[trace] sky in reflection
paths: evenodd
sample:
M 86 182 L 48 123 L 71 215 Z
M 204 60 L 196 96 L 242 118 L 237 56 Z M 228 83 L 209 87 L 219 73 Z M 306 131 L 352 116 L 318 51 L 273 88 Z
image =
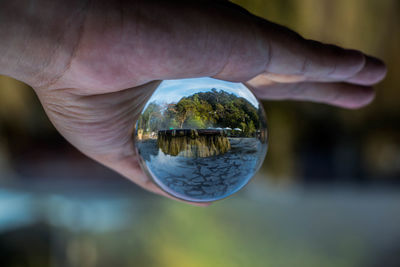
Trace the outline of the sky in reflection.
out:
M 258 102 L 252 93 L 248 91 L 247 87 L 240 83 L 236 83 L 224 81 L 219 80 L 205 77 L 201 78 L 186 79 L 172 80 L 167 80 L 163 81 L 154 93 L 147 104 L 144 109 L 146 109 L 147 105 L 155 100 L 158 104 L 169 103 L 175 103 L 183 97 L 189 96 L 199 92 L 209 92 L 212 88 L 216 88 L 218 90 L 223 90 L 229 93 L 231 93 L 239 97 L 243 97 L 256 107 L 258 107 Z M 160 103 L 161 100 L 164 103 Z

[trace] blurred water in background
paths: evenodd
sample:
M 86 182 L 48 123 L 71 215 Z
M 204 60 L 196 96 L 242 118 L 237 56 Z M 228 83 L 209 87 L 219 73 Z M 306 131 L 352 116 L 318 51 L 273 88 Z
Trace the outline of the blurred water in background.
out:
M 83 156 L 63 140 L 50 124 L 31 89 L 23 84 L 0 76 L 0 266 L 232 266 L 400 266 L 400 89 L 400 75 L 396 75 L 395 66 L 400 64 L 400 2 L 396 0 L 379 1 L 375 0 L 285 0 L 240 0 L 234 1 L 261 16 L 290 27 L 309 38 L 361 49 L 368 53 L 385 59 L 389 68 L 388 78 L 377 87 L 377 100 L 368 107 L 354 112 L 312 103 L 264 102 L 270 126 L 270 148 L 264 165 L 254 181 L 237 195 L 206 208 L 192 207 L 148 194 L 124 179 Z

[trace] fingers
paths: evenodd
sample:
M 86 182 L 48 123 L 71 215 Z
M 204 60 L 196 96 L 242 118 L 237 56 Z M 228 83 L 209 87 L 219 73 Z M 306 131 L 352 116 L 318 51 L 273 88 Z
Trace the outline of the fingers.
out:
M 241 33 L 241 37 L 247 39 L 246 48 L 257 51 L 258 59 L 257 56 L 245 58 L 244 55 L 249 55 L 245 48 L 240 51 L 236 47 L 232 50 L 228 60 L 223 69 L 214 77 L 225 79 L 232 77 L 240 80 L 240 77 L 250 76 L 261 69 L 264 74 L 275 76 L 278 82 L 282 82 L 282 78 L 286 82 L 302 81 L 306 80 L 311 81 L 322 81 L 326 82 L 337 81 L 346 81 L 357 84 L 364 85 L 371 85 L 380 81 L 385 77 L 386 71 L 386 67 L 382 61 L 366 55 L 359 51 L 350 49 L 345 49 L 334 45 L 324 44 L 316 41 L 304 39 L 298 34 L 284 27 L 253 16 L 253 20 L 257 22 L 257 30 L 253 32 L 256 38 L 252 39 Z M 246 61 L 244 60 L 249 60 L 253 63 L 253 67 L 245 67 Z M 243 71 L 242 75 L 237 74 L 241 71 Z M 247 25 L 250 29 L 251 22 Z M 235 42 L 235 44 L 240 44 L 240 42 Z M 261 57 L 263 61 L 259 60 Z
M 321 81 L 325 82 L 338 81 L 348 81 L 352 83 L 363 85 L 372 85 L 382 80 L 386 73 L 386 68 L 383 62 L 368 56 L 357 50 L 345 49 L 334 45 L 330 45 L 311 40 L 306 40 L 296 33 L 284 27 L 256 17 L 248 13 L 242 12 L 234 5 L 227 5 L 225 9 L 219 10 L 226 13 L 224 17 L 226 23 L 211 25 L 215 32 L 210 32 L 208 38 L 214 40 L 220 51 L 212 55 L 212 60 L 207 61 L 211 65 L 206 69 L 210 72 L 215 72 L 215 67 L 220 69 L 213 77 L 233 81 L 244 81 L 261 73 L 275 76 L 280 83 L 280 78 L 284 78 L 287 82 L 300 81 Z M 204 51 L 202 58 L 207 57 L 208 53 Z M 229 31 L 229 38 L 223 33 Z M 207 23 L 216 23 L 208 19 Z M 225 63 L 219 65 L 216 61 Z M 224 50 L 228 51 L 228 54 Z
M 269 50 L 265 74 L 269 75 L 271 79 L 279 82 L 318 81 L 326 82 L 337 81 L 346 81 L 352 83 L 363 85 L 372 85 L 381 81 L 386 76 L 386 65 L 380 60 L 366 55 L 359 51 L 355 50 L 346 49 L 333 45 L 325 44 L 311 40 L 306 40 L 296 33 L 282 26 L 271 23 L 263 20 L 260 24 L 262 28 L 265 49 Z
M 382 61 L 374 57 L 366 56 L 366 61 L 364 67 L 357 73 L 353 76 L 347 79 L 336 79 L 332 77 L 307 77 L 303 75 L 288 74 L 284 74 L 268 73 L 262 75 L 272 81 L 280 83 L 290 83 L 307 81 L 320 82 L 328 82 L 343 81 L 354 84 L 362 85 L 366 86 L 373 85 L 383 80 L 386 75 L 387 70 L 386 67 Z
M 376 84 L 380 82 L 385 78 L 387 71 L 386 65 L 379 59 L 366 55 L 365 58 L 365 62 L 364 66 L 360 71 L 353 75 L 347 78 L 339 79 L 332 77 L 303 77 L 303 80 L 313 81 L 326 82 L 344 81 L 348 83 L 356 84 L 366 86 L 371 86 Z
M 260 74 L 287 75 L 297 76 L 304 80 L 315 81 L 349 81 L 360 84 L 372 84 L 382 79 L 385 71 L 382 62 L 375 61 L 358 51 L 350 50 L 305 39 L 289 29 L 254 16 L 237 6 L 227 1 L 141 1 L 139 6 L 127 1 L 120 11 L 116 6 L 97 7 L 89 13 L 85 26 L 85 30 L 68 70 L 55 86 L 79 88 L 86 93 L 102 93 L 116 91 L 146 83 L 153 80 L 176 79 L 180 78 L 209 76 L 225 80 L 244 82 Z
M 269 60 L 266 70 L 268 72 L 277 74 L 296 75 L 304 77 L 309 80 L 318 79 L 346 80 L 361 71 L 364 67 L 366 61 L 365 57 L 361 52 L 354 50 L 348 50 L 332 45 L 328 45 L 313 41 L 304 39 L 298 35 L 288 30 L 278 30 L 283 27 L 276 25 L 272 25 L 268 23 L 266 26 L 277 27 L 274 29 L 265 28 L 266 33 L 265 36 L 266 40 L 269 44 L 270 51 Z
M 260 76 L 249 81 L 247 84 L 259 98 L 273 100 L 293 100 L 308 101 L 333 105 L 345 108 L 353 109 L 362 107 L 370 103 L 374 98 L 375 94 L 374 90 L 370 87 L 356 85 L 345 83 L 323 83 L 313 82 L 291 83 L 276 83 L 269 80 L 264 77 Z

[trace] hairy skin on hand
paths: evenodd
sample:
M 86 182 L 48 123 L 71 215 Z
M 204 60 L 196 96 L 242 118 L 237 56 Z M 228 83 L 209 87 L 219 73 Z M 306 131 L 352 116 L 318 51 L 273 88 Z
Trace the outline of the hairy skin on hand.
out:
M 0 47 L 0 72 L 28 83 L 35 89 L 50 119 L 62 135 L 83 153 L 114 170 L 143 187 L 159 194 L 166 195 L 147 178 L 140 168 L 133 146 L 132 135 L 134 124 L 142 108 L 161 80 L 205 76 L 246 83 L 259 98 L 266 99 L 287 99 L 320 102 L 347 108 L 357 108 L 368 104 L 374 98 L 374 91 L 371 86 L 384 78 L 387 70 L 381 61 L 354 50 L 349 50 L 304 39 L 296 33 L 284 27 L 264 20 L 227 1 L 204 0 L 194 1 L 175 0 L 171 1 L 152 0 L 146 1 L 59 1 L 41 0 L 26 4 L 4 1 L 0 12 L 18 14 L 17 18 L 0 14 L 0 33 L 8 38 Z

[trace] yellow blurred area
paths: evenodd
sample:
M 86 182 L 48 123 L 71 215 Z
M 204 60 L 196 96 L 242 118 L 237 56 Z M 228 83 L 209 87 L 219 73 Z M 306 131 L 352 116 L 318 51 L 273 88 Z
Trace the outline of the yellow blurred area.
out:
M 0 75 L 0 116 L 1 120 L 12 120 L 17 123 L 21 123 L 25 121 L 30 115 L 34 106 L 32 102 L 32 96 L 33 92 L 29 86 L 23 83 L 9 77 Z

